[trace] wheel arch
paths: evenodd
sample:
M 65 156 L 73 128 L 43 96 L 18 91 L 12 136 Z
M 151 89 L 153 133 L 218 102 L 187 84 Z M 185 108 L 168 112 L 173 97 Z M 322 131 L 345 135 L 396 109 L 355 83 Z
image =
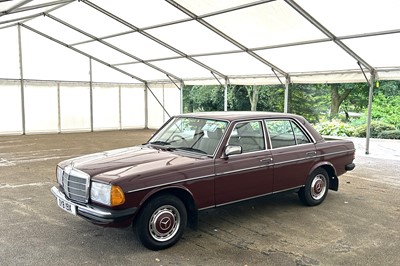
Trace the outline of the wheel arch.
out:
M 339 183 L 338 177 L 337 176 L 335 167 L 329 162 L 320 162 L 313 167 L 309 173 L 310 174 L 317 169 L 320 168 L 324 169 L 327 173 L 329 178 L 329 189 L 336 191 L 338 191 Z
M 192 194 L 187 188 L 180 186 L 173 186 L 169 187 L 165 187 L 153 190 L 146 195 L 143 199 L 139 206 L 139 213 L 146 204 L 154 198 L 160 195 L 165 194 L 171 195 L 175 196 L 180 199 L 185 206 L 187 211 L 188 217 L 187 216 L 188 221 L 188 225 L 193 229 L 197 229 L 198 223 L 198 210 L 196 205 Z

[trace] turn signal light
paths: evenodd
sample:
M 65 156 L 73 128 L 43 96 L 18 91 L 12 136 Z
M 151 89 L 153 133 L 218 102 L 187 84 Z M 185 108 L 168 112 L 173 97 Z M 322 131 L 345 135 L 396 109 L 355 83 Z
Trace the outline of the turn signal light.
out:
M 113 185 L 112 184 L 111 191 L 111 206 L 116 206 L 121 205 L 125 203 L 125 196 L 123 191 L 119 186 Z

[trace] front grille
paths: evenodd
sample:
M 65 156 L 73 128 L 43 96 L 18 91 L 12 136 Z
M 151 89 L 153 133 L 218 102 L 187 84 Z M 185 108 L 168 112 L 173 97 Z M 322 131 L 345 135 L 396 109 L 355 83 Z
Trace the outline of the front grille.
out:
M 72 200 L 83 203 L 87 203 L 88 201 L 89 176 L 82 172 L 75 169 L 65 169 L 62 176 L 62 185 L 64 189 L 65 195 Z

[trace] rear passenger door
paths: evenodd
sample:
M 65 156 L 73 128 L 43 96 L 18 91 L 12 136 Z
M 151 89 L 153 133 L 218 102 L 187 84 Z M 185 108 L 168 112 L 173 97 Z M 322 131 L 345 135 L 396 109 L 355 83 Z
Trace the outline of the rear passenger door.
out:
M 268 134 L 269 146 L 272 154 L 274 166 L 274 170 L 273 191 L 276 192 L 298 187 L 304 185 L 310 171 L 315 161 L 316 151 L 314 143 L 312 139 L 302 127 L 295 120 L 289 119 L 276 119 L 274 120 L 265 120 Z

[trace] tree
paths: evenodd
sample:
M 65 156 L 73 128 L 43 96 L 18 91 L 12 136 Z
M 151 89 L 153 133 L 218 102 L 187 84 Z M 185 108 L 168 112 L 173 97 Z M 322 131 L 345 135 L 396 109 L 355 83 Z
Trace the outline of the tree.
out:
M 248 96 L 248 98 L 250 102 L 251 107 L 251 111 L 255 111 L 257 110 L 257 106 L 259 98 L 259 86 L 254 85 L 252 86 L 245 86 L 247 90 Z
M 331 99 L 330 116 L 333 117 L 337 117 L 339 113 L 339 110 L 340 106 L 343 102 L 350 94 L 353 89 L 352 87 L 348 88 L 349 87 L 344 84 L 332 84 L 330 85 L 331 91 Z
M 183 91 L 184 112 L 190 112 L 213 111 L 218 111 L 218 110 L 222 111 L 224 108 L 224 89 L 220 86 L 195 85 L 193 86 L 186 86 Z
M 234 85 L 229 88 L 228 93 L 228 104 L 229 110 L 235 110 L 239 111 L 246 110 L 251 110 L 251 106 L 249 101 L 248 98 L 248 93 L 246 89 L 246 86 L 238 85 Z
M 319 121 L 321 116 L 325 116 L 329 108 L 329 87 L 325 84 L 291 84 L 289 87 L 289 108 L 290 108 L 289 112 L 298 114 L 304 116 L 309 122 L 315 123 Z

